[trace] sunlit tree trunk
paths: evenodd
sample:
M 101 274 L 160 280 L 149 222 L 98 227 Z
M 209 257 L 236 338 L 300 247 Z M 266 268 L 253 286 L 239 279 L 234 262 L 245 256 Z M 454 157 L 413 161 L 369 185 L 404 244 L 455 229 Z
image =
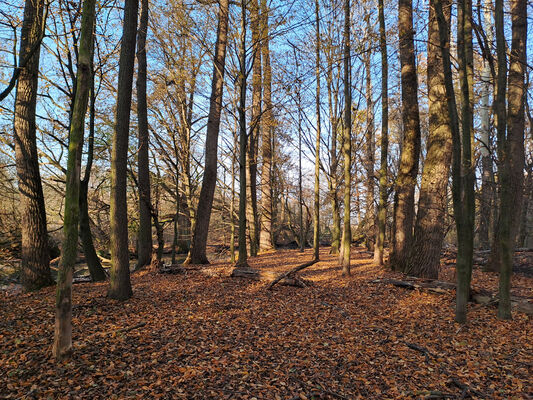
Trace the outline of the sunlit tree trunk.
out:
M 269 13 L 266 0 L 261 0 L 261 22 L 262 29 L 261 36 L 262 42 L 261 47 L 263 67 L 263 96 L 264 112 L 261 121 L 262 142 L 261 151 L 262 158 L 261 181 L 261 205 L 260 228 L 260 251 L 266 251 L 274 248 L 272 227 L 273 219 L 272 188 L 272 181 L 273 177 L 272 170 L 273 142 L 274 122 L 272 108 L 271 90 L 272 82 L 272 74 L 270 60 L 269 37 Z
M 210 105 L 207 126 L 204 175 L 197 208 L 196 219 L 191 247 L 185 263 L 200 264 L 208 263 L 206 251 L 208 233 L 217 175 L 218 151 L 218 139 L 222 102 L 228 29 L 229 0 L 220 0 L 219 6 L 218 22 L 211 90 Z
M 479 230 L 478 234 L 479 240 L 479 246 L 483 249 L 488 249 L 490 245 L 489 236 L 491 217 L 494 200 L 494 182 L 493 165 L 491 155 L 491 127 L 490 120 L 491 108 L 490 104 L 491 80 L 491 72 L 488 60 L 484 59 L 481 73 L 482 89 L 480 102 L 481 136 L 480 148 L 482 168 L 482 181 L 479 218 Z M 484 20 L 485 24 L 484 28 L 486 33 L 488 43 L 492 43 L 492 31 L 491 10 L 492 0 L 485 1 Z
M 386 35 L 386 29 L 384 13 L 384 0 L 378 0 L 379 27 L 381 59 L 381 78 L 382 82 L 381 105 L 381 129 L 380 154 L 379 185 L 379 199 L 377 215 L 377 226 L 376 243 L 374 251 L 374 262 L 379 265 L 383 265 L 383 256 L 386 228 L 387 200 L 387 169 L 388 147 L 388 61 Z
M 374 185 L 374 164 L 375 142 L 374 113 L 373 97 L 372 93 L 371 62 L 372 51 L 370 47 L 364 56 L 366 89 L 366 121 L 365 144 L 365 167 L 366 173 L 365 182 L 366 190 L 364 226 L 365 244 L 368 250 L 373 250 L 375 237 L 375 215 L 374 198 L 375 194 Z M 370 25 L 370 16 L 367 15 L 367 35 L 370 46 L 373 44 L 370 38 L 372 35 L 372 29 Z
M 36 140 L 36 112 L 40 51 L 36 50 L 20 72 L 16 87 L 14 118 L 14 139 L 20 201 L 22 243 L 21 262 L 21 282 L 26 290 L 36 290 L 54 283 L 50 273 L 47 225 L 44 198 L 39 168 L 39 164 Z M 40 40 L 41 33 L 44 28 L 44 0 L 26 0 L 22 25 L 19 58 L 20 65 Z
M 95 17 L 95 0 L 85 0 L 83 4 L 80 40 L 78 51 L 77 82 L 77 87 L 73 106 L 69 138 L 65 200 L 64 228 L 64 236 L 61 254 L 61 260 L 58 272 L 56 295 L 56 309 L 54 339 L 52 351 L 53 356 L 57 359 L 63 358 L 69 354 L 72 346 L 72 281 L 73 271 L 77 256 L 78 240 L 79 196 L 81 160 L 83 145 L 84 128 L 91 84 L 91 64 L 93 36 L 93 29 Z
M 525 98 L 526 93 L 525 86 L 527 27 L 527 0 L 511 0 L 512 40 L 508 80 L 507 99 L 508 108 L 507 113 L 507 134 L 498 138 L 498 146 L 502 146 L 500 162 L 501 166 L 500 177 L 501 193 L 499 219 L 499 241 L 500 269 L 498 318 L 503 319 L 511 319 L 511 312 L 510 291 L 514 249 L 520 221 L 524 176 L 523 172 L 524 162 Z M 501 32 L 497 26 L 497 42 Z M 499 0 L 496 5 L 498 8 Z
M 316 133 L 315 156 L 314 187 L 314 201 L 313 224 L 313 254 L 315 260 L 319 260 L 319 254 L 320 218 L 320 151 L 321 129 L 321 114 L 320 110 L 321 106 L 320 99 L 321 90 L 320 81 L 320 17 L 319 0 L 315 0 L 315 12 L 316 34 L 316 64 L 315 68 L 316 80 Z
M 414 197 L 421 143 L 418 102 L 418 86 L 414 44 L 412 0 L 399 0 L 399 19 L 398 23 L 399 37 L 399 46 L 401 74 L 402 108 L 403 138 L 398 175 L 396 181 L 396 188 L 394 210 L 394 219 L 395 227 L 394 232 L 393 247 L 390 260 L 392 268 L 398 270 L 405 270 L 409 249 L 412 243 L 413 227 L 415 210 L 414 205 Z
M 150 263 L 152 250 L 152 238 L 150 182 L 149 157 L 148 152 L 149 140 L 147 110 L 147 72 L 146 39 L 147 36 L 149 11 L 148 0 L 141 0 L 141 5 L 139 25 L 137 36 L 137 62 L 138 66 L 136 86 L 137 90 L 138 141 L 138 179 L 139 201 L 139 221 L 138 244 L 138 261 L 135 269 L 142 268 Z
M 411 248 L 406 272 L 411 275 L 434 279 L 438 278 L 440 262 L 440 253 L 445 233 L 445 226 L 444 221 L 447 211 L 447 190 L 452 148 L 452 141 L 449 118 L 447 111 L 446 95 L 442 57 L 439 47 L 439 31 L 433 3 L 430 1 L 428 35 L 428 73 L 429 132 L 427 143 L 427 151 L 422 176 L 413 244 Z M 450 0 L 442 0 L 444 16 L 448 27 L 450 22 L 451 4 Z M 445 44 L 449 47 L 449 38 Z
M 344 170 L 344 210 L 341 263 L 343 275 L 350 275 L 350 257 L 351 235 L 350 213 L 351 213 L 350 201 L 351 187 L 351 129 L 352 125 L 351 110 L 352 103 L 351 92 L 351 68 L 350 9 L 350 0 L 345 0 L 344 7 L 344 94 L 345 98 L 343 144 Z
M 115 131 L 112 142 L 111 167 L 111 197 L 110 201 L 111 255 L 112 263 L 110 277 L 110 287 L 108 293 L 109 297 L 119 300 L 125 300 L 132 296 L 130 273 L 128 241 L 128 226 L 127 203 L 127 163 L 130 122 L 130 113 L 135 55 L 135 51 L 137 24 L 138 0 L 125 0 L 123 30 L 119 62 L 119 73 Z

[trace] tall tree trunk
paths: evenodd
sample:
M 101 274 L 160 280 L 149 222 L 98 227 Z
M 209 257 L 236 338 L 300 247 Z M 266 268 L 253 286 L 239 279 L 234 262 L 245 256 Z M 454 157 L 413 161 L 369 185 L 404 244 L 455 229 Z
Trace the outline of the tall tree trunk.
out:
M 299 64 L 298 55 L 295 47 L 293 47 L 296 66 L 296 96 L 297 106 L 298 138 L 298 202 L 299 232 L 298 243 L 300 252 L 304 252 L 305 246 L 305 239 L 303 221 L 303 200 L 302 167 L 302 113 L 301 90 L 301 78 L 299 68 Z
M 316 134 L 315 155 L 314 188 L 314 201 L 313 224 L 313 254 L 315 260 L 319 260 L 319 254 L 320 220 L 320 152 L 321 130 L 321 109 L 320 96 L 321 92 L 320 79 L 320 51 L 321 47 L 320 28 L 320 17 L 319 0 L 315 0 L 315 12 L 316 34 L 316 64 L 315 68 L 316 80 Z
M 505 164 L 503 161 L 506 137 L 507 123 L 507 114 L 505 97 L 507 81 L 507 65 L 506 44 L 504 28 L 504 9 L 503 0 L 495 0 L 494 17 L 494 21 L 496 42 L 497 64 L 497 72 L 495 93 L 493 103 L 493 107 L 495 115 L 495 124 L 497 136 L 498 176 L 498 182 L 500 183 L 499 204 L 498 210 L 501 210 L 502 192 L 503 187 L 501 185 L 502 180 L 505 180 Z M 498 214 L 498 219 L 494 227 L 491 250 L 491 253 L 485 269 L 495 272 L 499 272 L 501 268 L 501 262 L 502 256 L 500 253 L 501 248 L 500 244 L 500 221 L 503 217 Z M 503 216 L 504 221 L 507 217 Z
M 88 189 L 94 154 L 95 117 L 95 109 L 96 97 L 94 77 L 94 70 L 91 70 L 91 77 L 90 103 L 89 110 L 89 131 L 87 157 L 84 176 L 80 182 L 79 197 L 79 233 L 86 261 L 92 281 L 104 281 L 107 275 L 101 264 L 100 260 L 97 254 L 94 246 L 90 223 L 88 204 Z M 94 42 L 93 44 L 93 52 L 94 50 Z
M 388 61 L 386 37 L 386 29 L 384 13 L 384 0 L 378 0 L 379 25 L 381 60 L 381 77 L 382 82 L 381 103 L 382 110 L 381 120 L 382 124 L 381 131 L 380 151 L 379 188 L 379 200 L 377 216 L 377 223 L 378 227 L 376 237 L 376 243 L 374 251 L 374 262 L 379 265 L 383 265 L 383 252 L 385 239 L 387 204 L 387 173 L 388 143 Z
M 493 167 L 491 155 L 491 146 L 490 105 L 489 101 L 492 84 L 491 83 L 491 73 L 489 60 L 484 59 L 481 74 L 482 87 L 480 108 L 481 130 L 481 139 L 480 148 L 482 164 L 482 184 L 481 191 L 478 235 L 479 239 L 479 246 L 483 249 L 488 249 L 490 245 L 489 238 L 489 234 L 494 197 L 494 180 Z M 492 31 L 491 12 L 490 8 L 492 4 L 492 0 L 488 0 L 484 3 L 486 8 L 484 12 L 485 30 L 488 43 L 492 43 Z
M 258 0 L 252 0 L 250 8 L 251 22 L 253 58 L 252 89 L 252 112 L 249 139 L 248 158 L 247 169 L 250 194 L 249 193 L 248 215 L 250 238 L 250 252 L 251 256 L 256 256 L 258 251 L 259 239 L 259 221 L 257 199 L 257 169 L 258 141 L 260 130 L 261 109 L 262 87 L 261 44 L 261 30 Z
M 398 23 L 401 72 L 402 109 L 403 137 L 400 163 L 396 185 L 394 212 L 395 234 L 390 262 L 394 270 L 405 270 L 409 249 L 412 243 L 414 216 L 414 197 L 421 143 L 418 102 L 418 86 L 414 44 L 412 0 L 399 0 L 399 19 Z
M 84 0 L 82 12 L 80 43 L 78 50 L 77 83 L 77 88 L 73 106 L 70 130 L 67 167 L 64 225 L 64 235 L 60 265 L 58 273 L 56 296 L 56 308 L 54 338 L 52 354 L 56 359 L 60 359 L 68 355 L 72 346 L 72 282 L 73 270 L 77 256 L 78 232 L 80 175 L 85 119 L 91 85 L 91 65 L 93 34 L 93 29 L 95 17 L 95 0 Z
M 110 201 L 111 257 L 112 263 L 110 277 L 110 284 L 108 296 L 117 300 L 124 300 L 132 297 L 132 290 L 130 278 L 129 252 L 128 245 L 128 222 L 126 189 L 127 191 L 127 164 L 131 100 L 135 57 L 138 5 L 138 0 L 125 0 L 123 31 L 119 62 L 119 74 L 115 131 L 112 143 L 111 168 L 111 197 Z
M 375 235 L 375 217 L 374 198 L 375 194 L 374 185 L 374 160 L 375 146 L 374 113 L 372 93 L 371 66 L 371 47 L 364 56 L 364 60 L 366 76 L 366 121 L 365 144 L 365 161 L 366 177 L 365 181 L 366 191 L 366 207 L 364 221 L 364 225 L 365 245 L 368 250 L 373 250 Z M 367 19 L 367 35 L 371 37 L 370 17 L 368 14 Z M 369 40 L 370 45 L 373 42 Z
M 269 13 L 266 0 L 261 0 L 261 25 L 262 29 L 261 36 L 262 41 L 261 46 L 263 69 L 263 86 L 264 114 L 261 120 L 262 142 L 261 150 L 262 158 L 261 183 L 261 205 L 260 228 L 260 251 L 267 251 L 274 248 L 272 227 L 273 219 L 272 188 L 272 181 L 273 179 L 272 168 L 274 121 L 272 109 L 271 89 L 272 83 L 272 74 L 270 60 L 269 37 Z
M 333 101 L 333 72 L 332 56 L 327 57 L 328 65 L 327 79 L 328 99 L 328 103 L 330 118 L 331 129 L 330 146 L 330 175 L 328 181 L 328 188 L 332 211 L 331 246 L 330 253 L 338 256 L 340 248 L 340 214 L 338 196 L 337 192 L 338 188 L 338 180 L 337 171 L 338 167 L 337 146 L 337 131 L 338 127 L 337 110 L 337 97 L 335 94 L 335 101 Z
M 228 27 L 229 0 L 220 0 L 219 7 L 217 34 L 217 39 L 215 47 L 215 53 L 209 112 L 207 126 L 204 175 L 196 215 L 196 222 L 190 250 L 185 263 L 200 264 L 208 264 L 206 250 L 209 225 L 216 183 L 217 171 L 218 136 L 219 132 L 223 90 Z
M 36 141 L 36 109 L 40 52 L 36 49 L 21 70 L 16 86 L 14 128 L 14 135 L 17 173 L 20 198 L 22 245 L 21 264 L 21 282 L 26 290 L 36 290 L 54 283 L 50 273 L 48 239 L 45 206 L 41 179 Z M 19 55 L 20 66 L 35 46 L 40 46 L 40 37 L 45 25 L 44 16 L 44 0 L 26 0 L 21 35 L 21 39 Z
M 141 0 L 141 5 L 139 25 L 137 35 L 137 62 L 138 66 L 136 86 L 137 90 L 138 141 L 138 179 L 139 201 L 139 221 L 138 244 L 138 261 L 135 269 L 140 269 L 149 264 L 151 260 L 152 246 L 151 204 L 150 187 L 149 155 L 148 153 L 149 139 L 147 109 L 147 68 L 146 41 L 148 26 L 149 10 L 148 0 Z
M 508 81 L 507 98 L 507 136 L 499 139 L 498 145 L 503 147 L 501 153 L 502 170 L 500 174 L 501 192 L 499 226 L 500 235 L 498 244 L 500 257 L 500 269 L 498 318 L 503 319 L 511 319 L 511 311 L 510 292 L 513 256 L 520 219 L 524 180 L 523 168 L 524 162 L 525 96 L 526 92 L 525 81 L 527 29 L 527 0 L 511 0 L 512 40 Z
M 350 0 L 345 0 L 344 7 L 344 95 L 345 99 L 344 110 L 343 154 L 344 160 L 344 210 L 341 263 L 343 275 L 350 275 L 350 257 L 351 235 L 350 213 L 351 213 L 350 201 L 351 187 L 351 129 L 352 125 L 351 110 L 352 103 L 351 90 L 351 48 L 350 29 L 351 25 L 350 16 Z
M 443 222 L 447 212 L 447 188 L 451 158 L 452 142 L 449 117 L 447 110 L 446 95 L 442 57 L 439 47 L 439 30 L 433 2 L 430 2 L 428 36 L 428 76 L 429 132 L 426 158 L 424 164 L 414 236 L 413 245 L 411 249 L 406 272 L 415 276 L 437 279 L 440 265 L 440 253 L 445 233 L 445 226 Z M 443 10 L 447 26 L 449 26 L 451 11 L 451 1 L 443 0 Z M 449 32 L 446 44 L 449 47 Z
M 238 108 L 239 124 L 239 218 L 239 236 L 238 241 L 239 247 L 236 268 L 243 269 L 249 268 L 247 260 L 248 256 L 246 238 L 246 170 L 247 133 L 246 124 L 246 90 L 247 82 L 246 59 L 246 0 L 241 0 L 241 28 L 240 37 L 241 41 L 239 51 L 239 104 Z

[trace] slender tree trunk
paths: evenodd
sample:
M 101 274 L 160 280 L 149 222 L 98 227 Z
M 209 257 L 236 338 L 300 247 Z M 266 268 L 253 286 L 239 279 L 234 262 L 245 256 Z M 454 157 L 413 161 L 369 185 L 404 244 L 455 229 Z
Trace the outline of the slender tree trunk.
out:
M 63 358 L 70 353 L 72 345 L 72 282 L 73 270 L 77 256 L 78 233 L 80 172 L 85 120 L 88 105 L 89 93 L 91 86 L 91 66 L 93 31 L 95 16 L 95 0 L 84 0 L 82 12 L 80 43 L 78 50 L 77 83 L 77 88 L 73 106 L 70 130 L 67 169 L 65 201 L 64 234 L 60 266 L 58 273 L 56 296 L 56 309 L 54 339 L 52 354 L 57 360 Z
M 512 0 L 511 5 L 512 31 L 512 40 L 508 81 L 507 105 L 507 134 L 505 138 L 499 138 L 498 145 L 503 147 L 501 153 L 502 170 L 500 174 L 501 193 L 499 227 L 500 235 L 498 244 L 500 257 L 500 270 L 498 319 L 511 319 L 511 313 L 510 290 L 514 249 L 520 220 L 524 178 L 523 170 L 524 162 L 525 98 L 526 92 L 525 81 L 527 30 L 527 0 Z
M 196 215 L 196 222 L 190 250 L 185 263 L 200 264 L 208 264 L 206 250 L 208 233 L 217 175 L 218 134 L 219 134 L 225 66 L 228 26 L 229 0 L 220 0 L 219 7 L 217 34 L 211 92 L 209 113 L 207 127 L 204 175 Z
M 430 2 L 428 36 L 428 74 L 429 132 L 426 158 L 424 164 L 413 243 L 406 272 L 411 275 L 428 278 L 437 279 L 440 265 L 440 253 L 445 233 L 445 226 L 443 222 L 447 212 L 447 190 L 452 148 L 452 141 L 449 117 L 447 110 L 446 95 L 442 57 L 439 47 L 439 30 L 434 8 L 433 2 Z M 451 2 L 447 0 L 442 0 L 444 14 L 447 26 L 449 26 L 451 11 Z M 449 47 L 449 32 L 446 44 Z
M 350 275 L 350 257 L 351 235 L 350 213 L 351 213 L 350 201 L 351 189 L 351 129 L 352 125 L 351 110 L 352 103 L 351 92 L 351 67 L 350 10 L 350 0 L 345 0 L 344 7 L 344 93 L 345 99 L 343 145 L 344 167 L 344 179 L 345 183 L 344 192 L 344 213 L 342 243 L 342 250 L 341 263 L 343 275 Z
M 89 131 L 87 157 L 87 161 L 84 176 L 80 182 L 79 197 L 79 234 L 91 278 L 94 281 L 104 281 L 107 275 L 101 264 L 100 260 L 96 252 L 93 241 L 93 237 L 91 231 L 88 204 L 88 189 L 94 154 L 95 117 L 95 107 L 96 97 L 94 79 L 94 71 L 91 71 L 90 110 Z
M 234 148 L 232 152 L 232 162 L 231 169 L 232 167 L 231 180 L 232 178 L 231 187 L 231 193 L 230 216 L 231 231 L 230 242 L 230 252 L 231 256 L 230 261 L 231 263 L 235 263 L 235 233 L 236 229 L 235 218 L 235 172 L 237 160 L 236 159 L 236 151 L 238 144 L 238 139 L 236 131 L 234 137 Z
M 383 253 L 385 240 L 387 204 L 387 173 L 388 143 L 388 61 L 386 37 L 386 29 L 384 13 L 384 0 L 378 0 L 379 25 L 381 60 L 381 74 L 382 82 L 381 105 L 382 109 L 381 122 L 382 122 L 380 148 L 381 146 L 379 177 L 379 198 L 377 223 L 378 225 L 374 255 L 374 262 L 379 265 L 383 265 Z
M 365 136 L 365 161 L 366 177 L 365 181 L 366 191 L 366 207 L 364 221 L 364 225 L 365 245 L 367 249 L 373 251 L 375 236 L 375 215 L 374 198 L 375 194 L 374 185 L 374 163 L 375 143 L 374 114 L 372 90 L 371 69 L 371 49 L 369 48 L 364 56 L 364 60 L 366 75 L 366 122 L 367 124 Z M 367 24 L 367 35 L 371 36 L 370 18 L 368 15 Z M 372 44 L 371 39 L 368 43 Z
M 26 290 L 36 290 L 54 283 L 50 273 L 48 239 L 45 206 L 41 179 L 36 141 L 36 109 L 40 52 L 36 50 L 21 71 L 16 86 L 14 128 L 14 135 L 17 173 L 20 198 L 22 245 L 21 264 L 21 282 Z M 21 35 L 21 41 L 19 55 L 19 64 L 22 65 L 24 60 L 39 40 L 44 26 L 44 0 L 26 0 Z
M 238 258 L 235 269 L 245 270 L 250 269 L 247 260 L 248 256 L 246 238 L 246 163 L 247 141 L 246 114 L 246 92 L 247 88 L 246 53 L 246 0 L 241 0 L 241 27 L 240 38 L 241 40 L 239 52 L 239 64 L 240 68 L 239 73 L 239 104 L 238 108 L 239 122 L 239 216 L 239 237 L 238 241 L 239 245 Z
M 261 120 L 262 130 L 262 144 L 261 148 L 262 158 L 261 183 L 261 206 L 260 229 L 260 251 L 267 251 L 274 248 L 272 227 L 273 219 L 272 188 L 272 179 L 273 181 L 272 167 L 274 122 L 272 108 L 271 90 L 272 82 L 272 74 L 270 62 L 269 37 L 269 13 L 266 0 L 261 0 L 261 22 L 262 30 L 261 35 L 262 43 L 261 47 L 263 67 L 263 86 L 264 114 Z
M 262 87 L 261 44 L 261 30 L 258 0 L 252 0 L 250 8 L 251 22 L 253 58 L 252 87 L 252 112 L 249 139 L 247 171 L 248 173 L 247 179 L 249 183 L 249 192 L 248 217 L 250 237 L 250 252 L 251 256 L 256 256 L 258 251 L 259 241 L 259 220 L 257 200 L 257 168 L 258 142 L 260 130 Z
M 135 269 L 141 269 L 150 263 L 152 250 L 152 238 L 150 184 L 149 157 L 148 153 L 149 139 L 147 111 L 147 70 L 146 41 L 148 26 L 149 9 L 148 0 L 141 0 L 141 5 L 139 25 L 137 36 L 137 62 L 138 66 L 136 86 L 137 90 L 138 141 L 138 179 L 139 201 L 139 221 L 138 244 L 138 261 Z
M 491 156 L 491 135 L 490 116 L 491 110 L 489 99 L 492 85 L 491 82 L 491 72 L 488 60 L 484 59 L 481 75 L 482 86 L 480 114 L 481 122 L 481 139 L 480 148 L 482 164 L 482 182 L 480 203 L 479 228 L 479 246 L 483 249 L 488 249 L 490 245 L 489 235 L 491 220 L 491 216 L 494 200 L 494 179 L 493 166 Z M 489 0 L 484 3 L 486 8 L 484 12 L 485 30 L 488 43 L 492 43 L 492 33 L 491 10 L 492 1 Z
M 315 260 L 319 260 L 319 254 L 320 220 L 320 152 L 321 130 L 321 109 L 320 96 L 321 92 L 320 79 L 320 45 L 321 41 L 320 34 L 320 17 L 319 0 L 315 0 L 315 12 L 316 34 L 316 64 L 315 68 L 316 80 L 316 120 L 317 125 L 316 132 L 315 157 L 314 186 L 314 202 L 313 225 L 313 254 Z
M 110 287 L 108 293 L 109 297 L 118 300 L 126 300 L 132 296 L 130 273 L 128 241 L 127 191 L 127 165 L 130 113 L 135 56 L 138 4 L 138 0 L 125 0 L 123 32 L 119 63 L 119 73 L 117 103 L 115 133 L 113 137 L 111 161 L 111 198 L 110 202 L 111 254 L 112 263 L 110 277 Z
M 421 143 L 418 102 L 418 85 L 414 46 L 413 15 L 412 0 L 399 0 L 399 20 L 398 24 L 401 73 L 402 107 L 403 137 L 401 156 L 396 186 L 394 210 L 395 234 L 393 250 L 391 256 L 391 264 L 394 270 L 405 270 L 409 249 L 412 243 L 414 219 L 414 197 Z

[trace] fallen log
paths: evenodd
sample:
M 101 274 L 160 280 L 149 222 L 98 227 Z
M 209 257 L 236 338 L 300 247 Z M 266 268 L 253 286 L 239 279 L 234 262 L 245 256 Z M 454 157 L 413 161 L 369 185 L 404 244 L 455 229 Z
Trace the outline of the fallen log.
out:
M 273 287 L 275 285 L 282 280 L 286 278 L 293 278 L 292 275 L 304 269 L 313 265 L 319 261 L 320 260 L 314 259 L 312 260 L 297 266 L 290 270 L 280 275 L 275 279 L 267 286 L 267 290 L 271 290 Z
M 455 284 L 450 282 L 436 281 L 407 281 L 392 279 L 376 279 L 369 282 L 372 283 L 380 283 L 389 284 L 410 290 L 421 289 L 440 294 L 443 294 L 456 288 Z M 483 291 L 479 292 L 472 291 L 470 300 L 475 303 L 481 306 L 497 306 L 499 302 L 498 296 L 489 292 Z M 529 315 L 533 315 L 533 304 L 530 299 L 511 295 L 511 305 L 515 310 Z

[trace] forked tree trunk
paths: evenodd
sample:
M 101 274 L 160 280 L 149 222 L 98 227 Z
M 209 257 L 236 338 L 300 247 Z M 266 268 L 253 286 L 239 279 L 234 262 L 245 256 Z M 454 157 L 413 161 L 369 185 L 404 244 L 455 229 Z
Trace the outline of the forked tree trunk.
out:
M 351 129 L 352 125 L 351 110 L 352 103 L 351 92 L 351 65 L 350 12 L 350 0 L 345 0 L 344 7 L 344 94 L 345 98 L 343 144 L 344 170 L 344 210 L 341 263 L 343 275 L 350 275 L 350 261 L 351 229 L 350 216 L 351 210 L 350 204 L 351 186 Z
M 443 13 L 442 0 L 434 0 L 434 6 L 439 27 L 439 40 L 443 62 L 446 93 L 452 138 L 452 191 L 454 214 L 456 224 L 458 240 L 458 249 L 456 266 L 457 272 L 456 313 L 456 321 L 460 323 L 466 323 L 467 302 L 469 297 L 473 250 L 474 205 L 473 172 L 471 165 L 471 144 L 470 127 L 471 120 L 469 115 L 470 103 L 468 78 L 467 53 L 465 43 L 471 39 L 471 30 L 469 35 L 464 34 L 469 31 L 470 21 L 464 17 L 470 14 L 471 7 L 463 0 L 459 3 L 459 8 L 462 18 L 458 18 L 458 49 L 458 54 L 461 61 L 461 76 L 462 110 L 463 128 L 461 137 L 453 79 L 449 49 L 446 45 L 449 28 Z
M 274 122 L 272 108 L 271 90 L 272 82 L 272 74 L 270 60 L 269 37 L 269 12 L 266 0 L 261 0 L 261 25 L 262 29 L 261 36 L 262 41 L 261 46 L 263 69 L 263 92 L 264 114 L 261 120 L 262 142 L 261 150 L 262 158 L 261 183 L 261 205 L 260 228 L 260 242 L 259 247 L 260 251 L 267 251 L 274 248 L 272 227 L 273 221 L 272 186 L 272 181 L 273 177 L 272 170 L 273 142 Z
M 316 130 L 315 158 L 314 185 L 314 201 L 313 224 L 313 252 L 314 260 L 319 260 L 319 254 L 320 218 L 320 152 L 321 130 L 320 94 L 321 90 L 320 81 L 320 19 L 319 0 L 315 0 L 315 12 L 316 34 L 316 64 L 315 68 L 316 80 L 316 120 L 317 125 Z
M 60 265 L 58 273 L 56 296 L 56 308 L 54 338 L 52 354 L 57 360 L 69 355 L 72 345 L 72 281 L 73 271 L 77 256 L 78 240 L 79 197 L 81 158 L 82 154 L 85 119 L 91 85 L 91 64 L 93 36 L 93 29 L 95 18 L 95 0 L 84 0 L 82 14 L 80 41 L 78 52 L 77 78 L 76 83 L 77 87 L 73 106 L 70 130 L 67 166 L 64 225 L 64 235 Z
M 390 262 L 393 269 L 400 270 L 405 270 L 409 249 L 412 243 L 413 227 L 415 213 L 414 206 L 414 197 L 421 143 L 418 103 L 418 85 L 414 46 L 413 15 L 412 0 L 399 0 L 399 19 L 398 23 L 399 35 L 399 47 L 401 71 L 402 109 L 403 135 L 402 148 L 399 169 L 396 184 L 394 211 L 395 234 Z
M 501 194 L 499 220 L 500 239 L 498 243 L 500 258 L 499 300 L 498 315 L 499 319 L 511 319 L 511 312 L 510 291 L 514 249 L 520 221 L 524 176 L 523 171 L 524 161 L 525 99 L 525 81 L 527 30 L 527 0 L 512 0 L 511 5 L 512 31 L 512 40 L 508 81 L 507 106 L 507 134 L 505 138 L 499 138 L 498 145 L 503 147 L 501 153 L 502 170 L 500 176 Z
M 126 300 L 132 296 L 132 290 L 130 278 L 129 252 L 128 245 L 128 226 L 127 203 L 127 162 L 133 77 L 135 57 L 138 5 L 138 0 L 125 0 L 124 11 L 123 34 L 119 62 L 119 73 L 117 99 L 116 124 L 112 142 L 111 169 L 110 229 L 111 255 L 112 261 L 108 296 L 117 300 Z
M 94 154 L 95 115 L 95 106 L 96 98 L 94 76 L 94 69 L 91 73 L 91 82 L 89 114 L 89 131 L 87 157 L 87 161 L 84 176 L 80 182 L 79 197 L 79 235 L 82 243 L 83 251 L 85 255 L 87 265 L 92 281 L 104 281 L 107 275 L 101 264 L 100 260 L 97 254 L 94 246 L 90 223 L 88 204 L 88 189 Z M 94 42 L 93 44 L 93 52 L 94 50 Z
M 147 68 L 146 41 L 148 26 L 149 9 L 148 0 L 141 0 L 141 5 L 139 25 L 137 36 L 137 62 L 138 66 L 136 86 L 137 90 L 138 141 L 138 180 L 139 202 L 139 220 L 138 243 L 138 261 L 135 269 L 140 269 L 151 263 L 152 247 L 151 202 L 150 187 L 149 153 L 148 149 L 149 145 L 148 119 L 147 112 Z
M 424 164 L 414 236 L 406 271 L 410 275 L 434 279 L 438 278 L 440 262 L 440 253 L 445 233 L 445 226 L 443 222 L 447 212 L 447 189 L 452 147 L 452 141 L 449 118 L 447 111 L 446 95 L 442 57 L 439 47 L 439 32 L 433 2 L 430 2 L 428 36 L 428 75 L 429 131 L 426 158 Z M 449 26 L 451 11 L 451 1 L 443 0 L 443 10 L 447 26 Z M 449 38 L 445 44 L 449 47 Z
M 21 282 L 26 290 L 36 290 L 54 283 L 50 273 L 49 260 L 48 238 L 44 197 L 39 168 L 39 164 L 36 140 L 36 112 L 40 51 L 36 50 L 21 70 L 16 87 L 14 121 L 14 135 L 16 163 L 20 201 L 22 245 L 21 262 Z M 41 34 L 44 27 L 44 0 L 26 0 L 20 40 L 19 62 L 20 66 L 35 46 L 39 46 Z
M 196 221 L 190 250 L 185 263 L 200 264 L 208 264 L 206 250 L 209 225 L 217 177 L 218 149 L 218 137 L 219 133 L 223 91 L 228 27 L 229 0 L 220 0 L 219 8 L 217 34 L 211 92 L 209 113 L 207 124 L 205 159 L 205 167 L 196 215 Z
M 379 185 L 379 201 L 377 215 L 377 226 L 376 243 L 374 251 L 374 264 L 383 265 L 383 256 L 386 228 L 387 200 L 387 173 L 388 143 L 388 61 L 386 37 L 386 29 L 384 13 L 384 0 L 378 0 L 379 27 L 380 39 L 381 63 L 381 70 L 382 88 L 381 101 L 382 111 L 381 120 L 382 124 L 381 129 L 380 154 Z

